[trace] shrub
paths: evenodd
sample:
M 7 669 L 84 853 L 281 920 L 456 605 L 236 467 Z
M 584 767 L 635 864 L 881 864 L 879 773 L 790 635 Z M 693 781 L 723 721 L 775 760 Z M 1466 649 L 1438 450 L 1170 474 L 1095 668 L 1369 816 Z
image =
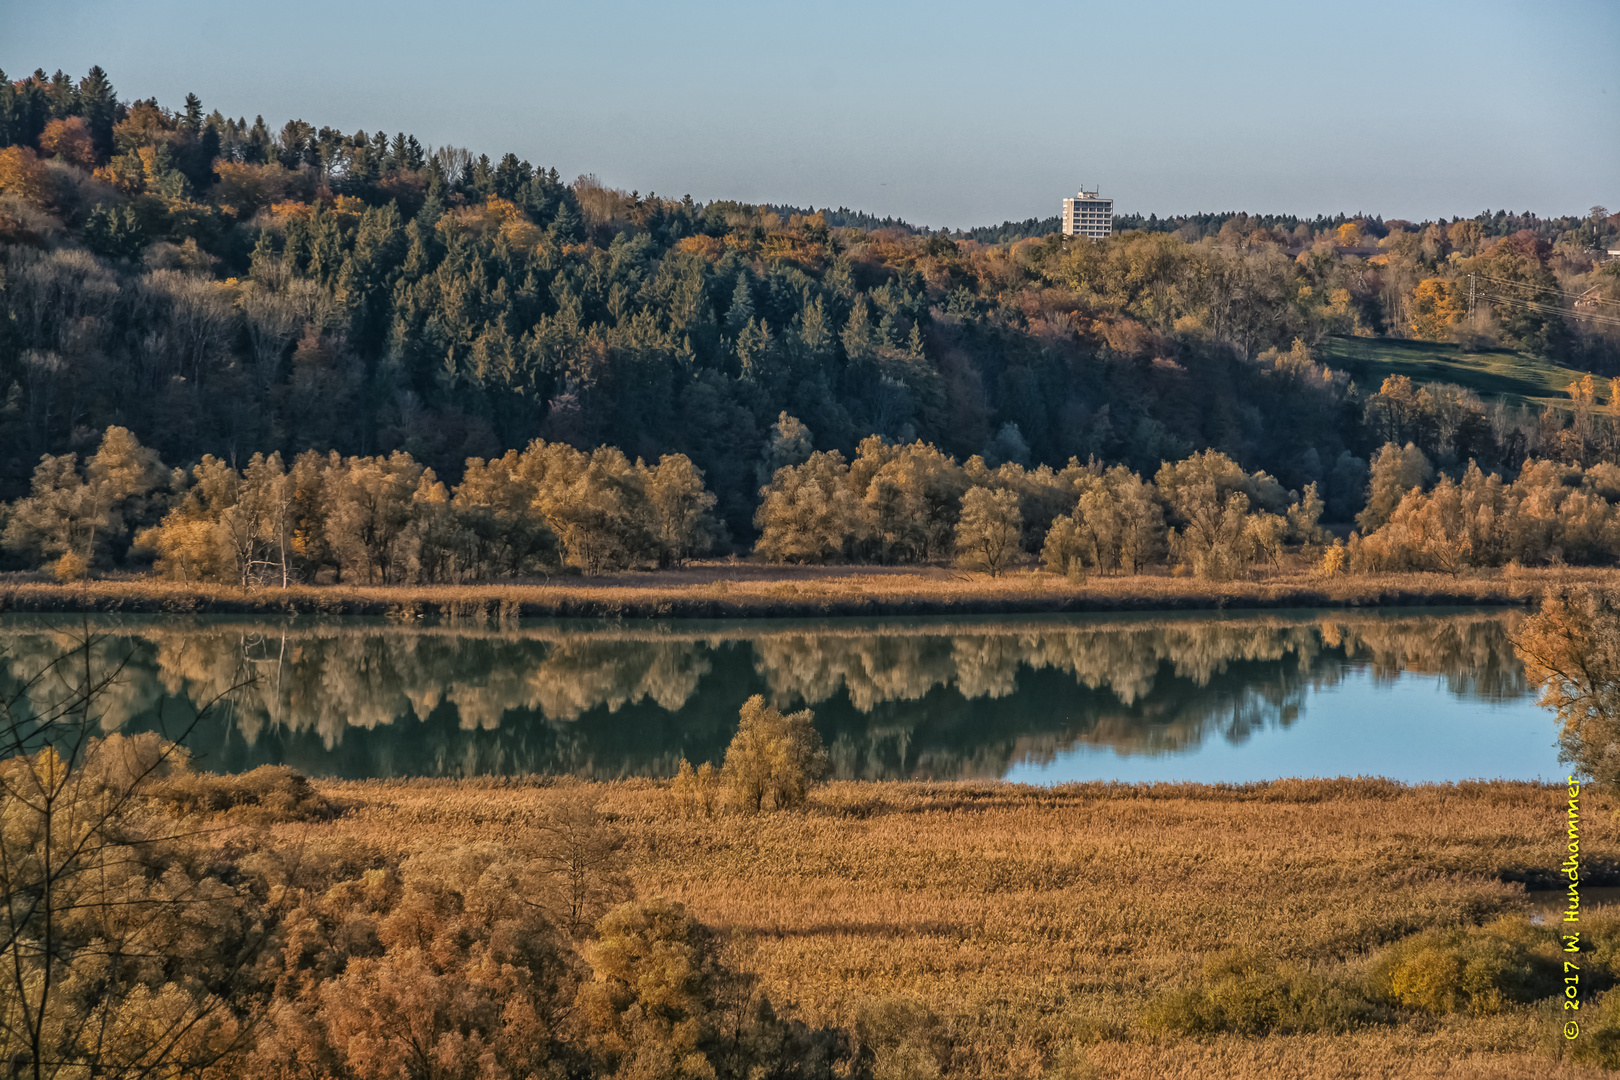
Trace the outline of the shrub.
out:
M 75 552 L 66 552 L 51 564 L 51 572 L 56 581 L 66 583 L 80 581 L 88 575 L 89 566 L 86 560 Z
M 779 1080 L 832 1080 L 836 1067 L 850 1056 L 846 1042 L 834 1029 L 811 1029 L 801 1022 L 779 1020 L 764 995 L 748 996 L 746 981 L 722 967 L 717 940 L 678 903 L 657 899 L 621 905 L 598 921 L 599 938 L 586 951 L 595 977 L 579 988 L 575 1007 L 599 1076 L 669 1080 L 770 1077 Z
M 1376 960 L 1367 978 L 1368 990 L 1375 1000 L 1436 1015 L 1466 1012 L 1477 1015 L 1497 1013 L 1509 1004 L 1529 1002 L 1557 993 L 1561 988 L 1561 961 L 1553 931 L 1534 927 L 1524 920 L 1505 917 L 1485 926 L 1424 932 L 1405 939 L 1390 947 Z
M 1620 1069 L 1620 992 L 1611 990 L 1582 1008 L 1579 1016 L 1580 1034 L 1571 1047 L 1571 1055 L 1575 1061 L 1608 1069 Z M 1559 1013 L 1559 1027 L 1564 1019 L 1574 1017 L 1573 1013 Z
M 276 996 L 246 1067 L 235 1075 L 260 1078 L 317 1075 L 373 1080 L 412 1075 L 491 1080 L 501 1077 L 563 1075 L 582 1064 L 565 1019 L 580 972 L 577 960 L 544 914 L 525 901 L 532 870 L 495 845 L 479 845 L 415 856 L 394 867 L 373 868 L 323 889 L 306 888 L 287 919 Z
M 1333 577 L 1345 572 L 1347 565 L 1348 547 L 1341 541 L 1335 541 L 1332 545 L 1324 549 L 1318 562 L 1316 569 L 1318 576 L 1325 577 Z
M 715 1024 L 722 973 L 714 938 L 678 903 L 656 900 L 624 904 L 605 915 L 597 925 L 599 937 L 586 952 L 595 977 L 580 987 L 575 1006 L 586 1028 L 589 1050 L 611 1075 L 668 1077 L 673 1080 L 714 1076 L 709 1057 L 717 1048 Z
M 204 773 L 180 772 L 154 786 L 151 795 L 154 802 L 172 816 L 219 815 L 255 824 L 316 820 L 332 817 L 335 807 L 312 788 L 308 780 L 288 767 L 265 765 L 245 774 L 224 776 Z
M 705 761 L 695 770 L 689 761 L 683 758 L 672 784 L 672 790 L 678 805 L 685 816 L 713 817 L 720 792 L 720 775 L 711 763 Z
M 861 1059 L 870 1069 L 873 1080 L 926 1080 L 940 1075 L 942 1067 L 948 1063 L 950 1047 L 939 1018 L 923 1004 L 903 998 L 882 998 L 867 1002 L 858 1012 L 855 1030 Z
M 1164 995 L 1150 1007 L 1144 1019 L 1149 1029 L 1193 1035 L 1232 1033 L 1247 1035 L 1345 1030 L 1376 1017 L 1378 1010 L 1351 982 L 1330 980 L 1313 972 L 1279 964 L 1268 958 L 1247 954 L 1227 954 L 1207 961 L 1200 981 L 1193 986 Z

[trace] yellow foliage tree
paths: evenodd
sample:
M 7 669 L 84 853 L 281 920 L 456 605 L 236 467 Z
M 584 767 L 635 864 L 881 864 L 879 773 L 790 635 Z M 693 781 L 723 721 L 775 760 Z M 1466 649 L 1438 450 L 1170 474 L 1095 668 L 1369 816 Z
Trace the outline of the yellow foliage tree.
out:
M 1022 517 L 1017 493 L 1006 489 L 996 490 L 975 485 L 962 498 L 962 514 L 956 530 L 957 564 L 965 569 L 986 571 L 995 577 L 1010 565 L 1020 552 Z
M 1539 704 L 1554 711 L 1561 730 L 1562 757 L 1588 776 L 1610 784 L 1620 779 L 1620 595 L 1588 588 L 1549 594 L 1538 612 L 1525 621 L 1514 635 L 1514 646 L 1524 665 L 1527 679 L 1539 692 Z
M 1414 290 L 1409 306 L 1409 325 L 1413 336 L 1426 340 L 1444 340 L 1450 328 L 1460 322 L 1466 312 L 1466 305 L 1459 296 L 1453 283 L 1445 279 L 1432 277 L 1421 280 Z

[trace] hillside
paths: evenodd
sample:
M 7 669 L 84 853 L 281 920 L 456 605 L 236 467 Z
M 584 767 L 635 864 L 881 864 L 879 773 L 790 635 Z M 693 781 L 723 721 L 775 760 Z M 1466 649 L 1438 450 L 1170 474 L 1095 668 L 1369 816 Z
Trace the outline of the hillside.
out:
M 1097 242 L 995 235 L 996 243 L 909 231 L 888 217 L 640 195 L 519 159 L 426 145 L 407 131 L 346 133 L 297 118 L 277 127 L 211 111 L 193 94 L 176 108 L 122 94 L 99 66 L 76 83 L 65 74 L 0 81 L 0 501 L 55 490 L 111 429 L 154 454 L 146 471 L 164 490 L 112 525 L 46 544 L 128 569 L 129 542 L 222 462 L 360 460 L 368 477 L 386 460 L 450 493 L 524 447 L 617 448 L 626 475 L 670 458 L 712 495 L 718 550 L 745 550 L 761 535 L 759 490 L 780 466 L 835 451 L 845 462 L 899 445 L 992 469 L 1122 464 L 1143 476 L 1209 448 L 1298 492 L 1315 483 L 1329 521 L 1347 521 L 1360 509 L 1373 456 L 1398 433 L 1442 469 L 1469 461 L 1512 475 L 1532 456 L 1591 463 L 1597 448 L 1530 415 L 1486 418 L 1475 402 L 1446 400 L 1444 422 L 1423 402 L 1367 402 L 1388 370 L 1416 364 L 1418 378 L 1454 379 L 1515 402 L 1557 397 L 1567 373 L 1519 370 L 1528 354 L 1598 371 L 1620 371 L 1620 340 L 1526 297 L 1580 295 L 1620 305 L 1620 277 L 1590 254 L 1620 232 L 1620 215 L 1548 218 L 1500 213 L 1428 223 L 1204 214 L 1161 232 L 1166 219 L 1118 219 L 1119 234 Z M 1362 344 L 1374 334 L 1449 340 L 1466 317 L 1465 275 L 1484 274 L 1519 297 L 1477 312 L 1469 334 L 1515 352 L 1484 354 L 1476 372 L 1431 370 L 1448 346 Z M 40 566 L 38 543 L 13 530 L 15 566 Z M 1322 360 L 1358 374 L 1359 397 Z M 1031 504 L 1025 524 L 1051 518 Z

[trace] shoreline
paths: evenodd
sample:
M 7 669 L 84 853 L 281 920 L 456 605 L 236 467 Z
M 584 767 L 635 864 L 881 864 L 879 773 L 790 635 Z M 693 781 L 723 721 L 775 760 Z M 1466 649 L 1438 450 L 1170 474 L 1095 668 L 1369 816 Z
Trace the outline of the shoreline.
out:
M 1620 568 L 1515 569 L 1455 577 L 1426 573 L 1317 577 L 1301 574 L 1219 583 L 1165 576 L 1099 577 L 1076 582 L 1045 573 L 1021 572 L 993 579 L 934 569 L 761 567 L 712 564 L 687 570 L 616 575 L 605 578 L 458 586 L 385 586 L 311 585 L 243 590 L 234 587 L 149 580 L 103 580 L 64 584 L 40 581 L 0 581 L 0 613 L 129 614 L 238 614 L 390 617 L 404 620 L 507 621 L 520 618 L 724 619 L 878 616 L 1057 614 L 1245 609 L 1467 606 L 1528 606 L 1547 588 L 1571 585 L 1620 586 Z

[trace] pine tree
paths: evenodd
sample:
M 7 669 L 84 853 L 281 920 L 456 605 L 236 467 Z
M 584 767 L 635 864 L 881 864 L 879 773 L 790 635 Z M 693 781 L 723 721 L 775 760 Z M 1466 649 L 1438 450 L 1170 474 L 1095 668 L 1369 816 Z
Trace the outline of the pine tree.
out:
M 116 117 L 117 105 L 116 93 L 105 71 L 98 66 L 93 66 L 78 86 L 78 108 L 88 125 L 100 160 L 104 161 L 111 155 L 113 148 L 113 128 Z
M 871 321 L 867 302 L 864 295 L 856 298 L 845 327 L 840 336 L 847 357 L 853 362 L 869 360 L 875 357 L 879 342 Z
M 726 331 L 735 338 L 755 319 L 755 310 L 748 272 L 745 268 L 738 276 L 723 324 Z

